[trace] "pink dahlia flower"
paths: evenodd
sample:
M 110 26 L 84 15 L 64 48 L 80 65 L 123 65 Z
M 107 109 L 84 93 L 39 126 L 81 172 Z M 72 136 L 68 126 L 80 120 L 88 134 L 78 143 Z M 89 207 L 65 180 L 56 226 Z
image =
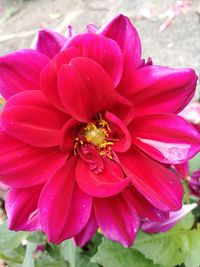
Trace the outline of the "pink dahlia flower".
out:
M 162 221 L 168 217 L 169 212 L 179 210 L 182 206 L 183 189 L 179 178 L 165 166 L 185 162 L 196 154 L 200 149 L 200 137 L 198 131 L 177 114 L 183 109 L 192 97 L 196 88 L 197 77 L 193 69 L 176 69 L 154 65 L 150 58 L 146 64 L 141 58 L 141 46 L 138 33 L 126 16 L 119 15 L 98 31 L 89 27 L 89 33 L 77 34 L 66 39 L 56 33 L 44 30 L 40 32 L 35 50 L 28 49 L 15 52 L 0 58 L 0 84 L 1 94 L 8 100 L 1 115 L 1 128 L 0 173 L 1 181 L 11 187 L 7 199 L 6 206 L 10 229 L 19 230 L 43 230 L 51 242 L 58 243 L 73 236 L 76 243 L 82 246 L 94 235 L 98 228 L 110 239 L 120 242 L 125 246 L 132 245 L 140 224 L 140 220 L 146 219 L 157 222 Z

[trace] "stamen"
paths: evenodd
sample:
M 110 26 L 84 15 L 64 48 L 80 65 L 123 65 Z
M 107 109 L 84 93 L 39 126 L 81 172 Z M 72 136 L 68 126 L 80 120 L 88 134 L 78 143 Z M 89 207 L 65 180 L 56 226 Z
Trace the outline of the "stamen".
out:
M 114 143 L 111 134 L 111 129 L 107 121 L 103 119 L 101 114 L 96 115 L 96 121 L 88 123 L 81 131 L 78 138 L 77 136 L 75 139 L 74 150 L 74 154 L 76 154 L 77 149 L 78 145 L 82 145 L 85 143 L 90 143 L 94 145 L 101 156 L 106 156 L 110 159 L 112 159 L 112 147 Z

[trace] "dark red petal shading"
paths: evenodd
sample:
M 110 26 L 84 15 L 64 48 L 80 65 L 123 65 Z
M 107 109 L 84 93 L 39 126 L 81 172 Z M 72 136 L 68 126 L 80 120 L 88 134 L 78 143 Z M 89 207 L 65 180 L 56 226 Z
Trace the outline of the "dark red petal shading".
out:
M 113 108 L 111 112 L 117 116 L 120 120 L 122 120 L 125 125 L 128 125 L 132 120 L 134 116 L 134 108 L 133 104 L 129 100 L 118 93 L 117 95 L 117 99 Z
M 40 223 L 38 215 L 37 206 L 40 193 L 43 187 L 43 185 L 44 184 L 33 187 L 16 189 L 12 188 L 10 189 L 6 198 L 6 210 L 8 218 L 9 229 L 17 231 L 32 231 L 41 230 Z
M 135 118 L 129 127 L 132 137 L 133 143 L 153 158 L 163 163 L 171 164 L 175 164 L 182 163 L 190 159 L 197 153 L 200 151 L 200 135 L 196 129 L 187 122 L 181 117 L 177 115 L 173 114 L 153 114 Z
M 164 220 L 168 218 L 169 217 L 168 213 L 162 211 L 154 207 L 150 202 L 145 199 L 143 195 L 138 192 L 133 186 L 131 186 L 123 191 L 122 194 L 126 196 L 126 199 L 130 201 L 134 206 L 137 212 L 140 217 L 140 219 L 144 220 L 148 219 L 152 221 L 159 222 Z
M 12 96 L 22 91 L 27 90 L 33 90 L 40 89 L 40 75 L 41 71 L 46 65 L 50 59 L 46 56 L 34 50 L 28 49 L 19 50 L 2 57 L 0 57 L 0 92 L 3 97 L 7 99 Z
M 87 242 L 91 240 L 94 235 L 97 231 L 98 229 L 98 225 L 96 221 L 95 215 L 93 210 L 92 210 L 89 221 L 88 222 L 81 232 L 77 235 L 74 238 L 76 245 L 83 247 Z
M 80 158 L 77 165 L 76 170 L 76 180 L 81 189 L 91 196 L 102 197 L 106 197 L 110 196 L 115 195 L 122 191 L 128 186 L 130 182 L 130 178 L 129 177 L 125 178 L 123 173 L 122 170 L 118 164 L 112 161 L 104 159 L 104 168 L 101 172 L 97 174 L 93 171 L 90 170 L 89 165 L 89 164 Z
M 172 211 L 176 211 L 182 207 L 183 189 L 181 182 L 179 177 L 162 165 L 153 160 L 145 155 L 134 148 L 132 148 L 127 152 L 118 154 L 121 165 L 124 169 L 127 174 L 132 177 L 132 182 L 135 187 L 152 205 L 161 210 L 167 212 Z
M 120 47 L 122 52 L 123 58 L 123 73 L 121 81 L 119 85 L 119 89 L 121 93 L 122 92 L 126 89 L 125 88 L 129 86 L 129 82 L 131 77 L 134 70 L 137 69 L 140 63 L 141 55 L 141 45 L 139 36 L 136 30 L 130 21 L 127 17 L 120 14 L 113 19 L 97 32 L 98 33 L 102 35 L 112 39 L 116 41 Z
M 136 211 L 133 204 L 126 199 L 126 197 L 120 194 L 114 197 L 106 198 L 95 198 L 94 200 L 95 214 L 97 222 L 100 228 L 106 237 L 114 241 L 121 242 L 123 246 L 128 247 L 132 245 L 139 227 L 140 221 Z
M 0 180 L 4 183 L 12 187 L 22 188 L 27 187 L 34 186 L 44 182 L 59 168 L 63 165 L 67 157 L 67 154 L 62 153 L 56 148 L 39 148 L 33 147 L 22 142 L 13 137 L 9 136 L 5 132 L 1 130 L 0 133 L 0 144 L 1 148 L 0 153 Z
M 108 109 L 113 106 L 116 98 L 116 92 L 113 86 L 110 78 L 101 66 L 94 61 L 90 59 L 86 58 L 75 58 L 70 61 L 69 65 L 63 65 L 60 69 L 58 73 L 58 87 L 60 98 L 65 108 L 66 112 L 70 114 L 74 118 L 79 121 L 85 122 L 90 121 L 95 114 L 103 110 Z
M 126 90 L 125 95 L 133 102 L 134 108 L 135 116 L 146 115 L 153 113 L 179 113 L 189 102 L 193 96 L 195 92 L 196 84 L 198 78 L 194 71 L 194 70 L 188 68 L 182 69 L 177 69 L 169 68 L 161 66 L 147 66 L 147 67 L 136 70 L 133 74 L 129 83 L 129 89 Z
M 47 235 L 50 242 L 56 243 L 60 243 L 64 240 L 72 237 L 76 235 L 81 232 L 86 225 L 89 219 L 91 213 L 92 205 L 92 198 L 81 190 L 76 184 L 74 175 L 77 157 L 75 156 L 68 160 L 64 167 L 63 167 L 53 175 L 51 179 L 47 182 L 42 191 L 40 197 L 38 206 L 42 229 Z
M 128 150 L 130 148 L 131 144 L 131 136 L 128 129 L 127 128 L 123 122 L 117 117 L 113 114 L 109 112 L 105 112 L 105 118 L 110 122 L 108 123 L 112 123 L 110 126 L 114 135 L 120 140 L 113 143 L 113 151 L 118 152 L 124 152 Z
M 68 119 L 69 117 L 65 114 L 59 111 L 52 106 L 45 97 L 43 92 L 39 90 L 30 90 L 19 93 L 8 100 L 4 108 L 1 116 L 1 120 L 2 128 L 9 134 L 31 145 L 41 147 L 51 147 L 59 144 L 60 140 L 60 136 L 59 134 L 64 124 Z
M 57 108 L 61 110 L 65 110 L 60 98 L 58 91 L 57 80 L 57 75 L 60 68 L 63 64 L 68 64 L 72 58 L 80 56 L 80 51 L 76 48 L 69 48 L 69 49 L 62 51 L 52 60 L 46 66 L 41 73 L 40 81 L 41 83 L 41 88 L 44 92 L 49 101 Z
M 68 152 L 66 153 L 71 153 L 73 150 L 75 145 L 74 141 L 76 137 L 77 139 L 77 133 L 79 128 L 78 128 L 80 124 L 79 122 L 73 119 L 69 119 L 64 125 L 61 131 L 60 136 L 60 147 L 61 151 Z
M 104 70 L 108 73 L 112 80 L 115 88 L 117 86 L 121 78 L 123 68 L 122 55 L 120 48 L 116 42 L 110 39 L 100 35 L 88 33 L 84 33 L 86 34 L 81 34 L 77 35 L 73 38 L 67 43 L 67 48 L 72 47 L 74 47 L 79 48 L 83 57 L 87 57 L 95 61 L 104 68 Z
M 38 32 L 37 37 L 35 44 L 35 49 L 45 55 L 51 58 L 53 58 L 59 52 L 66 42 L 67 40 L 64 36 L 52 30 L 48 29 L 43 29 Z

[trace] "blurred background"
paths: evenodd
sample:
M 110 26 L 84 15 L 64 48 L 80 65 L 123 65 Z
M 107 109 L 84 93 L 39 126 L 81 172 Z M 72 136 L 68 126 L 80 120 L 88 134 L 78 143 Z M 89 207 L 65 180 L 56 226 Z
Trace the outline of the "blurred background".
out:
M 195 68 L 198 74 L 200 74 L 200 0 L 185 0 L 181 1 L 169 0 L 0 0 L 0 56 L 14 50 L 31 46 L 36 32 L 40 28 L 52 28 L 63 34 L 67 25 L 73 25 L 77 33 L 85 30 L 87 23 L 93 23 L 98 27 L 117 14 L 122 13 L 128 16 L 136 26 L 141 38 L 144 58 L 151 56 L 155 65 L 156 64 L 178 67 L 190 67 Z

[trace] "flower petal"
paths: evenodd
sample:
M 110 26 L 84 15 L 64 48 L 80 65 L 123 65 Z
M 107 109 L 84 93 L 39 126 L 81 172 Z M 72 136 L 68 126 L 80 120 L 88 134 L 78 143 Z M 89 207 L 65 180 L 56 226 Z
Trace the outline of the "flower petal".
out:
M 197 205 L 196 203 L 192 203 L 194 204 L 185 205 L 178 211 L 175 212 L 171 212 L 169 218 L 162 222 L 152 222 L 148 221 L 142 224 L 141 229 L 142 227 L 142 230 L 148 233 L 154 233 L 165 232 L 169 230 L 174 226 L 190 212 L 195 208 L 197 207 Z
M 87 194 L 98 197 L 106 197 L 111 196 L 117 194 L 123 190 L 128 186 L 130 182 L 130 178 L 129 177 L 125 178 L 123 173 L 119 165 L 116 163 L 112 161 L 108 160 L 104 160 L 104 168 L 101 172 L 97 174 L 93 171 L 90 170 L 88 163 L 87 163 L 80 158 L 77 165 L 76 170 L 76 180 L 81 189 L 87 193 Z
M 112 110 L 112 113 L 116 115 L 120 120 L 122 120 L 125 125 L 128 125 L 132 120 L 134 116 L 134 108 L 132 102 L 131 102 L 126 98 L 119 94 L 117 94 L 117 99 L 115 104 Z
M 162 211 L 154 207 L 150 202 L 145 199 L 143 195 L 138 192 L 133 186 L 130 187 L 124 190 L 122 194 L 126 197 L 126 199 L 130 201 L 134 206 L 137 212 L 140 217 L 140 219 L 145 220 L 147 219 L 152 221 L 159 222 L 166 220 L 169 216 L 168 213 Z
M 87 57 L 95 61 L 104 68 L 104 69 L 110 76 L 113 82 L 115 88 L 117 86 L 121 78 L 123 68 L 122 59 L 122 53 L 117 43 L 111 39 L 105 37 L 100 35 L 89 33 L 84 33 L 86 34 L 81 34 L 77 35 L 73 38 L 67 43 L 67 48 L 71 47 L 75 47 L 80 49 L 81 50 L 81 54 L 83 57 Z
M 98 228 L 98 225 L 96 221 L 95 215 L 93 210 L 92 210 L 89 221 L 88 222 L 81 232 L 77 235 L 74 238 L 76 245 L 81 246 L 81 247 L 85 245 L 91 238 L 92 240 L 93 235 L 97 232 Z
M 52 177 L 46 184 L 41 193 L 38 206 L 42 229 L 47 234 L 49 241 L 55 243 L 59 243 L 66 239 L 70 238 L 76 235 L 81 232 L 86 225 L 89 219 L 91 213 L 92 205 L 92 198 L 82 191 L 76 184 L 74 174 L 77 158 L 76 156 L 75 156 L 68 160 L 64 167 L 63 167 L 58 171 Z
M 61 151 L 66 152 L 70 154 L 74 147 L 75 146 L 74 141 L 77 136 L 77 130 L 79 126 L 80 128 L 80 123 L 77 121 L 73 119 L 69 119 L 64 125 L 61 131 L 60 136 L 60 147 Z
M 79 121 L 85 122 L 91 120 L 94 115 L 99 112 L 103 110 L 108 109 L 114 104 L 116 97 L 116 93 L 112 84 L 111 80 L 108 75 L 101 66 L 94 61 L 90 59 L 86 58 L 75 58 L 70 61 L 69 65 L 63 65 L 60 69 L 58 75 L 58 87 L 60 98 L 65 108 L 66 112 L 70 114 L 74 118 Z
M 41 81 L 40 79 L 41 84 L 41 88 L 44 92 L 49 101 L 57 108 L 61 110 L 65 110 L 63 105 L 60 99 L 60 97 L 58 93 L 57 78 L 58 71 L 63 64 L 68 64 L 72 58 L 80 56 L 80 52 L 78 49 L 74 48 L 69 48 L 69 49 L 62 51 L 56 55 L 54 59 L 49 62 L 45 67 L 41 73 Z
M 193 69 L 176 69 L 159 66 L 147 66 L 147 67 L 136 70 L 133 74 L 129 83 L 129 89 L 127 89 L 125 93 L 129 98 L 132 102 L 134 106 L 135 116 L 143 115 L 153 113 L 179 113 L 189 102 L 193 96 L 195 92 L 196 84 L 198 78 Z
M 113 19 L 107 24 L 98 31 L 96 32 L 102 35 L 112 39 L 116 41 L 120 47 L 122 51 L 123 57 L 123 75 L 119 86 L 122 91 L 124 90 L 124 87 L 127 87 L 130 79 L 134 70 L 137 69 L 140 63 L 141 55 L 141 45 L 139 36 L 136 30 L 130 21 L 127 17 L 120 14 Z
M 3 96 L 3 97 L 7 99 L 12 96 L 22 91 L 27 90 L 33 90 L 40 89 L 40 73 L 41 71 L 49 61 L 50 59 L 46 56 L 34 50 L 28 49 L 20 50 L 9 54 L 0 58 L 0 92 Z
M 123 122 L 117 117 L 113 114 L 109 112 L 105 112 L 105 117 L 108 121 L 112 123 L 110 126 L 112 130 L 113 134 L 115 134 L 117 138 L 119 141 L 114 142 L 113 149 L 113 151 L 118 152 L 124 152 L 128 150 L 130 148 L 131 144 L 131 136 L 127 128 Z
M 64 36 L 52 30 L 47 29 L 43 29 L 38 32 L 36 41 L 35 45 L 35 49 L 41 53 L 51 58 L 53 58 L 61 49 L 64 45 L 67 40 Z
M 50 147 L 59 144 L 60 140 L 60 136 L 59 134 L 64 124 L 68 119 L 69 117 L 65 114 L 55 109 L 48 101 L 41 90 L 31 90 L 19 93 L 8 100 L 3 110 L 1 119 L 2 127 L 6 132 L 15 137 L 29 144 L 34 146 L 45 147 Z
M 138 117 L 133 120 L 129 128 L 132 136 L 133 143 L 148 154 L 150 156 L 159 161 L 163 163 L 172 164 L 176 164 L 185 162 L 187 160 L 191 159 L 194 155 L 200 151 L 200 135 L 194 127 L 193 127 L 182 118 L 174 114 L 157 114 L 153 115 L 147 115 L 142 117 Z
M 1 148 L 0 153 L 0 180 L 4 183 L 12 187 L 25 187 L 34 186 L 44 182 L 59 168 L 63 165 L 67 157 L 67 154 L 62 153 L 56 148 L 36 148 L 26 144 L 20 141 L 15 138 L 8 135 L 3 131 L 1 129 L 0 134 L 0 144 Z
M 87 26 L 87 29 L 88 33 L 97 33 L 95 32 L 99 29 L 96 27 L 97 26 L 91 23 L 90 22 Z
M 173 167 L 177 173 L 181 178 L 182 179 L 186 179 L 189 173 L 189 164 L 188 162 L 184 162 L 184 163 L 174 165 Z
M 9 229 L 17 231 L 32 231 L 41 230 L 39 219 L 37 211 L 37 206 L 40 193 L 43 187 L 43 184 L 35 187 L 26 188 L 22 189 L 15 189 L 11 188 L 6 198 L 6 210 L 8 218 L 9 225 Z
M 143 154 L 134 148 L 132 148 L 127 152 L 118 154 L 121 166 L 123 167 L 127 175 L 131 176 L 132 182 L 135 187 L 152 205 L 161 210 L 167 212 L 172 211 L 176 211 L 182 207 L 183 189 L 182 185 L 179 178 L 171 171 L 167 169 L 167 168 L 148 157 Z
M 114 241 L 121 242 L 124 247 L 128 247 L 132 245 L 139 227 L 140 222 L 137 213 L 134 208 L 133 204 L 132 204 L 123 196 L 120 194 L 114 197 L 106 198 L 95 198 L 94 203 L 96 219 L 99 226 L 102 231 L 106 237 Z

